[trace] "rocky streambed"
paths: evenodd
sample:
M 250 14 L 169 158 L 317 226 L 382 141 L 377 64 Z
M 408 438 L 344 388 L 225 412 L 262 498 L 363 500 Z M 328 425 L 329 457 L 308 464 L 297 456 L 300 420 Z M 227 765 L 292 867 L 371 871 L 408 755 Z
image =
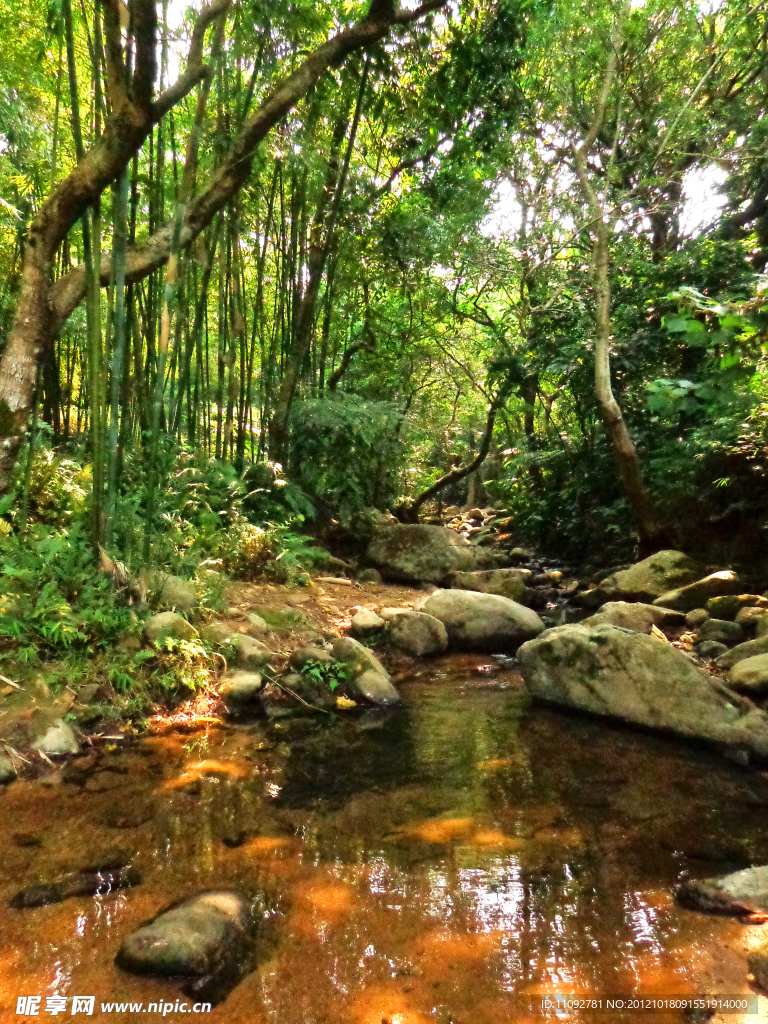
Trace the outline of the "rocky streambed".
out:
M 49 720 L 43 768 L 6 788 L 0 806 L 12 843 L 3 881 L 11 914 L 6 953 L 19 970 L 8 977 L 59 996 L 88 983 L 101 1002 L 207 999 L 231 1020 L 402 1022 L 536 1019 L 541 993 L 742 994 L 768 980 L 763 924 L 768 920 L 768 850 L 761 821 L 767 801 L 768 716 L 762 706 L 768 638 L 768 597 L 748 592 L 732 571 L 698 566 L 680 552 L 666 552 L 585 583 L 517 548 L 501 556 L 441 527 L 388 526 L 372 544 L 368 560 L 401 586 L 385 585 L 371 567 L 360 578 L 320 577 L 301 594 L 270 587 L 233 590 L 226 618 L 194 624 L 173 609 L 156 612 L 144 625 L 147 644 L 203 636 L 222 664 L 215 691 L 155 723 L 153 735 L 135 740 L 94 730 L 86 747 L 62 720 Z M 40 928 L 61 937 L 39 952 Z M 78 751 L 80 755 L 57 767 L 56 754 Z M 566 717 L 552 706 L 591 717 Z

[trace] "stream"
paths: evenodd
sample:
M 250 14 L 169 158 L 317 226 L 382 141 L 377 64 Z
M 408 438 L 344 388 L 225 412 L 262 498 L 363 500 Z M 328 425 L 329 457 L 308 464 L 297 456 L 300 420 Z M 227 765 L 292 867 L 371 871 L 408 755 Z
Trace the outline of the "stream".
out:
M 264 912 L 254 968 L 208 1016 L 169 1012 L 164 1020 L 208 1019 L 255 1024 L 513 1024 L 546 1020 L 537 1003 L 542 994 L 573 993 L 589 996 L 749 993 L 743 953 L 763 937 L 764 928 L 681 910 L 673 901 L 674 886 L 685 877 L 721 874 L 752 863 L 768 863 L 768 773 L 749 771 L 693 746 L 527 705 L 519 675 L 499 659 L 454 655 L 421 668 L 399 687 L 406 706 L 399 711 L 302 716 L 210 726 L 203 733 L 154 735 L 81 757 L 36 779 L 17 781 L 0 796 L 0 819 L 5 839 L 0 873 L 3 925 L 0 935 L 0 1020 L 14 1019 L 18 995 L 94 995 L 95 1018 L 116 1022 L 140 1019 L 128 1011 L 99 1016 L 100 1002 L 176 1000 L 181 993 L 173 981 L 135 977 L 118 970 L 113 961 L 123 937 L 170 903 L 205 888 L 236 888 L 259 897 Z M 8 909 L 8 902 L 21 887 L 120 859 L 132 861 L 144 876 L 140 885 L 110 895 L 74 898 L 34 909 Z M 560 1012 L 552 1020 L 637 1021 L 633 1013 L 583 1013 Z M 693 1019 L 675 1011 L 652 1016 L 658 1022 Z M 716 1020 L 754 1022 L 759 1018 L 732 1014 Z

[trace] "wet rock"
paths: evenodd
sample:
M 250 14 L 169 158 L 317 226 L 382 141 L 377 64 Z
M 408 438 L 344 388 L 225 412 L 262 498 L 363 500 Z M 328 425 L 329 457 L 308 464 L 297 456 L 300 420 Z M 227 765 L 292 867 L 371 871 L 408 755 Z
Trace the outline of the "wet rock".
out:
M 527 583 L 531 576 L 530 570 L 510 568 L 500 569 L 469 572 L 456 572 L 451 574 L 448 581 L 450 588 L 490 594 L 497 594 L 518 602 L 525 596 Z
M 757 595 L 744 594 L 738 595 L 732 594 L 714 597 L 706 602 L 706 608 L 712 617 L 727 620 L 735 620 L 742 609 L 756 607 L 768 608 L 768 599 Z
M 346 665 L 348 676 L 343 689 L 352 700 L 361 699 L 382 706 L 386 706 L 399 703 L 400 697 L 392 683 L 390 676 L 372 652 L 352 638 L 344 637 L 334 642 L 332 654 L 335 660 Z
M 716 663 L 718 668 L 728 671 L 736 664 L 745 659 L 768 653 L 768 636 L 764 636 L 738 645 L 725 654 L 719 656 Z
M 400 696 L 389 678 L 382 675 L 378 672 L 368 669 L 347 683 L 346 688 L 353 700 L 362 699 L 370 703 L 383 707 L 392 706 L 400 703 Z
M 177 576 L 163 572 L 155 571 L 142 576 L 141 581 L 147 592 L 150 603 L 157 608 L 175 610 L 189 614 L 196 609 L 199 601 L 198 593 L 194 584 Z
M 77 753 L 79 749 L 79 745 L 74 733 L 70 726 L 60 719 L 51 724 L 43 735 L 34 742 L 33 746 L 39 751 L 49 756 L 72 754 Z
M 709 913 L 739 916 L 768 912 L 768 866 L 758 866 L 741 870 L 720 878 L 711 878 L 689 881 L 681 885 L 676 892 L 676 897 L 679 903 L 686 908 Z
M 466 539 L 447 527 L 417 524 L 409 525 L 398 524 L 384 526 L 376 532 L 368 548 L 367 557 L 381 572 L 385 578 L 408 583 L 442 583 L 454 572 L 494 567 L 497 558 L 480 548 L 471 545 Z
M 710 640 L 706 640 L 696 644 L 696 653 L 701 657 L 708 660 L 716 659 L 726 652 L 729 648 L 723 643 Z
M 602 606 L 597 614 L 583 621 L 581 625 L 590 625 L 609 624 L 639 632 L 650 634 L 654 625 L 659 628 L 682 625 L 684 621 L 684 615 L 680 612 L 643 603 L 619 602 L 608 602 Z
M 685 623 L 689 628 L 698 630 L 707 620 L 710 616 L 709 612 L 703 608 L 696 608 L 685 614 Z
M 514 651 L 521 643 L 539 634 L 544 628 L 544 623 L 533 610 L 499 595 L 455 590 L 438 590 L 427 599 L 422 610 L 440 620 L 446 628 L 450 647 L 469 651 L 506 653 Z
M 717 680 L 696 666 L 686 654 L 649 636 L 612 626 L 585 627 L 578 625 L 565 625 L 550 630 L 519 648 L 518 658 L 527 687 L 535 698 L 581 711 L 614 718 L 630 723 L 745 750 L 762 757 L 768 756 L 768 715 L 747 700 L 738 697 Z
M 762 695 L 768 692 L 768 653 L 741 660 L 733 667 L 729 674 L 729 683 L 735 689 L 749 695 Z
M 17 776 L 17 771 L 10 757 L 4 753 L 0 753 L 0 785 L 8 784 L 13 781 Z
M 334 660 L 333 656 L 327 651 L 322 648 L 309 646 L 297 649 L 290 655 L 289 662 L 290 667 L 300 673 L 306 665 L 311 662 L 319 662 L 323 664 L 331 664 Z
M 696 637 L 696 646 L 705 641 L 713 641 L 731 647 L 739 643 L 745 639 L 744 630 L 740 625 L 732 621 L 709 618 L 700 628 Z
M 367 568 L 360 571 L 357 575 L 358 582 L 366 584 L 378 585 L 382 583 L 382 577 L 380 572 L 374 568 Z
M 444 624 L 434 617 L 423 612 L 407 611 L 394 617 L 390 622 L 387 635 L 394 648 L 414 657 L 424 657 L 445 652 L 448 646 L 448 636 Z
M 218 693 L 228 707 L 240 710 L 259 703 L 259 697 L 264 685 L 264 681 L 259 673 L 239 671 L 230 674 L 223 680 L 218 689 Z
M 124 970 L 141 975 L 175 976 L 196 980 L 192 991 L 200 993 L 223 988 L 229 990 L 242 976 L 249 960 L 254 922 L 253 905 L 236 891 L 204 892 L 168 908 L 123 940 L 115 963 Z
M 354 614 L 351 620 L 351 631 L 356 636 L 364 636 L 379 631 L 384 628 L 385 623 L 383 619 L 370 609 L 364 608 Z
M 607 592 L 628 601 L 651 602 L 671 590 L 694 582 L 698 576 L 696 563 L 682 552 L 671 550 L 662 550 L 627 568 L 610 574 L 601 581 L 602 588 Z
M 61 902 L 71 897 L 104 895 L 140 884 L 142 877 L 138 870 L 129 866 L 113 867 L 109 866 L 97 870 L 70 873 L 53 882 L 35 885 L 21 890 L 9 901 L 9 905 L 16 909 L 28 909 Z
M 713 597 L 738 593 L 741 585 L 737 575 L 730 570 L 724 570 L 709 575 L 686 586 L 669 591 L 654 600 L 654 604 L 686 612 L 706 604 Z
M 166 639 L 171 638 L 177 640 L 191 640 L 198 636 L 197 630 L 189 622 L 176 612 L 168 611 L 153 615 L 147 621 L 144 627 L 144 634 L 147 640 L 156 646 L 163 644 Z

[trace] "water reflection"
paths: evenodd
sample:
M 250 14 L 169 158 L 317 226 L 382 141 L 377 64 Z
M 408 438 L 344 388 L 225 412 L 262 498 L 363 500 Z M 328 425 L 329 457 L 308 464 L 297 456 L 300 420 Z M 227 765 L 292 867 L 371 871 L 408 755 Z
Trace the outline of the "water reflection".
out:
M 669 894 L 683 873 L 710 874 L 768 859 L 768 838 L 763 827 L 768 780 L 677 743 L 540 711 L 529 715 L 514 676 L 494 677 L 495 689 L 471 674 L 438 666 L 434 677 L 404 686 L 407 710 L 383 717 L 296 719 L 216 731 L 197 737 L 154 737 L 121 752 L 84 757 L 49 779 L 15 783 L 0 799 L 0 821 L 9 839 L 0 869 L 0 897 L 7 901 L 20 887 L 120 855 L 131 857 L 144 874 L 144 884 L 109 897 L 79 898 L 32 910 L 5 912 L 0 944 L 0 1019 L 11 1019 L 17 994 L 94 994 L 99 1001 L 176 999 L 173 983 L 135 978 L 118 972 L 112 961 L 123 936 L 168 903 L 202 888 L 231 886 L 263 895 L 266 914 L 257 966 L 216 1012 L 218 1019 L 253 1024 L 499 1024 L 542 1019 L 527 1008 L 532 995 L 557 992 L 608 993 L 744 992 L 744 949 L 762 930 L 678 910 Z

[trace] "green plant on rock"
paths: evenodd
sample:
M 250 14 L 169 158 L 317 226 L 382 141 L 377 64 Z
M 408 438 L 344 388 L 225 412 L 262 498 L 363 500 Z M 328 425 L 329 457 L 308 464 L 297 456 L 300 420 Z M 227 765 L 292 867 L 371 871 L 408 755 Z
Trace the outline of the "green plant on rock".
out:
M 346 664 L 336 662 L 325 662 L 318 659 L 308 659 L 301 670 L 301 674 L 316 683 L 327 686 L 332 693 L 349 678 Z

